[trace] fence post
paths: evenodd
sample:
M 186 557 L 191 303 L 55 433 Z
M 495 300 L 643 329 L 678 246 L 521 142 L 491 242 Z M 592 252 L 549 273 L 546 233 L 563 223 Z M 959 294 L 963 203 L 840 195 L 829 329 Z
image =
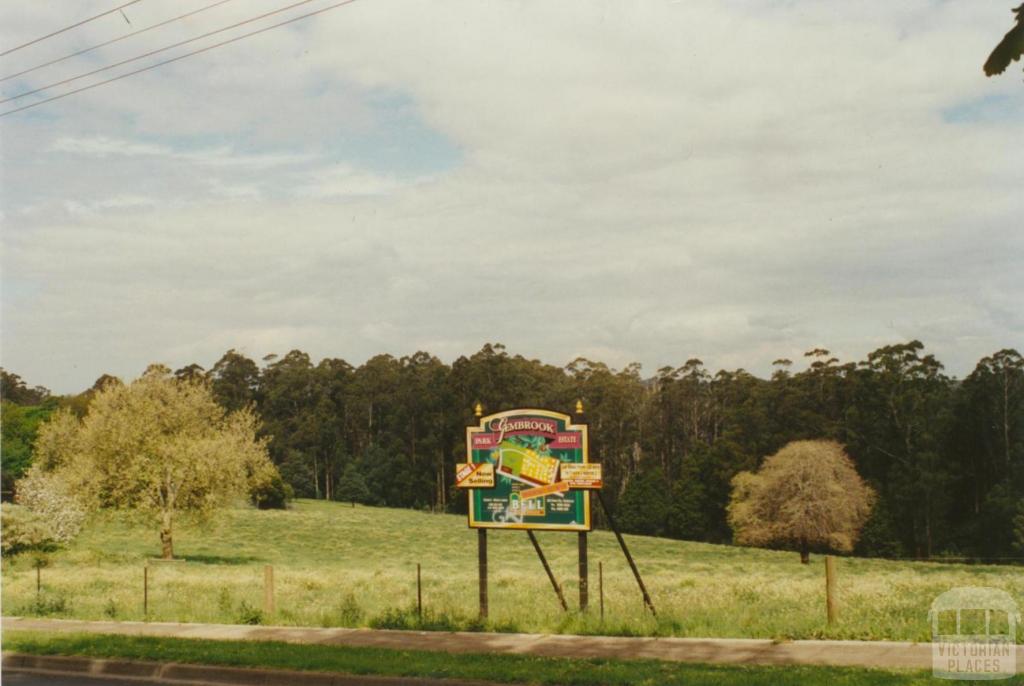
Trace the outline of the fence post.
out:
M 421 570 L 421 564 L 417 562 L 417 604 L 419 621 L 422 623 L 423 616 L 422 595 Z
M 826 600 L 827 620 L 830 625 L 834 623 L 837 617 L 836 590 L 836 579 L 835 560 L 833 556 L 828 555 L 825 557 L 826 579 Z
M 265 565 L 264 570 L 264 610 L 265 614 L 270 615 L 274 614 L 275 610 L 274 602 L 273 581 L 273 565 Z
M 144 618 L 148 620 L 148 563 L 144 567 L 144 596 L 143 600 L 144 608 Z
M 603 562 L 599 560 L 599 586 L 600 608 L 600 620 L 603 625 L 605 614 L 603 585 Z

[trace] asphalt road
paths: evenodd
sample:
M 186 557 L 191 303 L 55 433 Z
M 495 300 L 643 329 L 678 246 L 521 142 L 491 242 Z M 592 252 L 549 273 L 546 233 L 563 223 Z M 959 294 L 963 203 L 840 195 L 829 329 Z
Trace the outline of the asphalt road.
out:
M 130 681 L 122 679 L 112 679 L 75 676 L 57 676 L 33 674 L 5 670 L 2 675 L 2 682 L 4 686 L 152 686 L 152 682 L 140 681 Z

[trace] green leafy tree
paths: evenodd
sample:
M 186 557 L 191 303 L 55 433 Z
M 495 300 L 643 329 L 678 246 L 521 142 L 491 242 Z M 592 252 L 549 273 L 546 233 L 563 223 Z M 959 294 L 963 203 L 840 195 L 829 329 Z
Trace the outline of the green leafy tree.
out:
M 50 396 L 50 390 L 40 386 L 29 388 L 19 375 L 12 373 L 0 368 L 0 399 L 19 405 L 38 405 Z
M 270 454 L 276 464 L 282 464 L 286 458 L 300 456 L 302 460 L 312 462 L 313 494 L 318 498 L 324 494 L 329 495 L 330 479 L 327 479 L 328 490 L 324 493 L 324 466 L 319 446 L 317 404 L 320 398 L 315 370 L 308 354 L 298 350 L 292 350 L 285 356 L 270 363 L 259 378 L 258 396 L 260 413 L 263 420 L 263 432 L 269 439 Z M 292 475 L 298 474 L 298 470 L 289 470 Z
M 897 532 L 897 526 L 885 500 L 878 499 L 865 523 L 855 549 L 858 554 L 869 557 L 896 558 L 903 557 L 905 552 Z
M 729 519 L 738 543 L 757 546 L 780 545 L 799 549 L 802 562 L 807 564 L 811 547 L 823 547 L 846 552 L 851 551 L 870 512 L 875 494 L 859 477 L 850 459 L 839 444 L 831 441 L 795 441 L 768 458 L 757 473 L 743 472 L 734 477 L 732 498 L 728 509 Z
M 956 470 L 945 455 L 952 415 L 953 384 L 942 372 L 943 366 L 930 354 L 925 354 L 923 343 L 916 341 L 885 346 L 870 353 L 851 376 L 851 409 L 846 412 L 844 431 L 848 437 L 847 444 L 865 478 L 880 485 L 881 493 L 899 527 L 900 536 L 905 546 L 919 557 L 927 557 L 943 547 L 950 532 L 949 509 L 953 500 L 952 473 Z
M 175 379 L 187 381 L 203 381 L 206 377 L 206 373 L 204 369 L 200 364 L 192 363 L 174 371 Z
M 17 480 L 25 474 L 32 462 L 32 453 L 39 426 L 55 412 L 57 405 L 55 399 L 49 399 L 40 405 L 18 405 L 6 400 L 0 401 L 0 425 L 3 429 L 0 433 L 0 454 L 3 458 L 0 462 L 0 482 L 5 492 L 12 490 Z
M 1024 360 L 1016 350 L 1004 349 L 980 360 L 974 370 L 956 389 L 951 435 L 948 442 L 953 479 L 950 487 L 953 493 L 951 516 L 958 532 L 957 543 L 961 550 L 984 557 L 997 557 L 1011 554 L 1013 538 L 1009 521 L 1013 519 L 1017 502 L 1024 494 Z
M 674 537 L 689 540 L 706 540 L 712 528 L 711 520 L 713 508 L 708 495 L 708 491 L 701 473 L 709 467 L 709 454 L 706 448 L 693 451 L 683 459 L 683 464 L 680 475 L 672 487 L 672 496 L 668 519 L 667 532 Z
M 370 499 L 370 492 L 364 477 L 358 469 L 354 462 L 350 462 L 346 467 L 342 475 L 340 484 L 336 494 L 338 499 L 342 501 L 349 501 L 354 508 L 356 503 L 367 503 Z
M 255 362 L 233 349 L 224 354 L 215 364 L 209 372 L 209 376 L 212 381 L 212 391 L 218 402 L 229 411 L 239 410 L 247 406 L 255 400 L 261 372 Z
M 265 441 L 256 438 L 258 419 L 248 408 L 228 414 L 215 400 L 207 384 L 175 380 L 164 366 L 151 366 L 142 377 L 129 385 L 107 384 L 96 394 L 83 421 L 66 414 L 40 430 L 40 470 L 47 467 L 75 493 L 87 510 L 106 508 L 131 509 L 152 519 L 158 525 L 163 558 L 173 558 L 173 526 L 178 515 L 204 516 L 219 508 L 242 499 L 255 487 L 273 478 L 275 471 L 268 458 Z
M 249 495 L 252 502 L 258 509 L 286 509 L 289 503 L 294 497 L 294 490 L 278 473 L 274 473 L 268 478 L 254 485 L 251 489 Z
M 671 485 L 658 468 L 651 468 L 646 471 L 636 475 L 627 482 L 626 487 L 619 501 L 616 518 L 623 531 L 631 533 L 655 536 L 664 535 L 671 505 Z

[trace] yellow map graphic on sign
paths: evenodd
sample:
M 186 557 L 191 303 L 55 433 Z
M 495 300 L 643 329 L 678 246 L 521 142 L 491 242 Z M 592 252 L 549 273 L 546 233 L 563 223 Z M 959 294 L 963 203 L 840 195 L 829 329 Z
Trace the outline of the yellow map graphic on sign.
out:
M 497 447 L 499 472 L 524 481 L 541 484 L 550 484 L 556 480 L 560 462 L 557 458 L 540 456 L 535 451 L 508 441 L 504 441 Z

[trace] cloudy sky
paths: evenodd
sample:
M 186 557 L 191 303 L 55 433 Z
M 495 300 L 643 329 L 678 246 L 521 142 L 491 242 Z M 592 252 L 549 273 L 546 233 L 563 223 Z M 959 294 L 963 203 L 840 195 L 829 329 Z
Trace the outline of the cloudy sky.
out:
M 969 372 L 978 358 L 1003 347 L 1024 347 L 1024 80 L 1019 63 L 1001 77 L 985 79 L 980 65 L 1012 23 L 1011 0 L 592 0 L 581 2 L 526 0 L 359 0 L 329 12 L 0 120 L 2 241 L 2 366 L 60 393 L 82 390 L 103 372 L 133 378 L 150 362 L 211 365 L 229 347 L 258 358 L 296 348 L 357 363 L 380 351 L 402 356 L 423 348 L 449 361 L 490 341 L 558 365 L 582 354 L 618 367 L 639 360 L 648 372 L 698 356 L 710 366 L 769 373 L 772 360 L 824 345 L 844 360 L 859 359 L 880 345 L 919 338 L 958 376 Z M 234 0 L 155 30 L 0 83 L 3 99 L 283 7 L 289 0 Z M 0 78 L 213 2 L 142 0 L 117 13 L 0 58 Z M 4 50 L 119 4 L 119 0 L 55 0 L 0 5 Z M 312 0 L 290 11 L 0 106 L 4 111 L 318 9 L 337 0 Z

